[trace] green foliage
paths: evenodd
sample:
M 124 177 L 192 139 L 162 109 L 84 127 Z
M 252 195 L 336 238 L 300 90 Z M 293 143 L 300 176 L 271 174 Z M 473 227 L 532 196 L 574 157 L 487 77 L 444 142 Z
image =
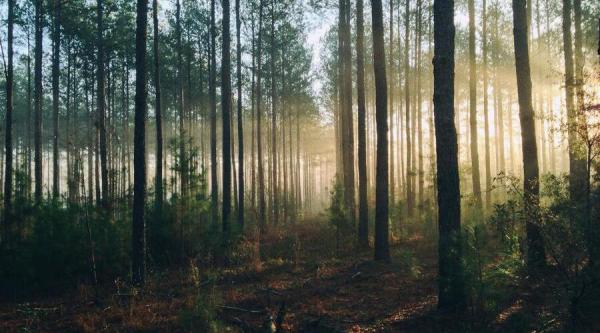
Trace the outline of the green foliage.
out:
M 330 205 L 327 211 L 329 224 L 335 229 L 336 237 L 336 247 L 338 250 L 343 242 L 341 241 L 354 233 L 353 224 L 349 217 L 349 213 L 344 203 L 344 189 L 339 177 L 335 177 L 331 192 L 330 193 Z
M 214 286 L 214 282 L 217 278 L 212 275 L 210 271 L 205 272 L 203 276 L 199 268 L 192 262 L 190 266 L 189 276 L 193 283 L 196 290 L 196 294 L 192 306 L 182 311 L 179 316 L 179 319 L 186 332 L 198 332 L 215 333 L 223 331 L 223 326 L 217 318 L 217 308 L 219 301 Z
M 467 290 L 470 297 L 470 305 L 473 311 L 483 314 L 496 312 L 501 304 L 505 303 L 512 294 L 510 291 L 520 282 L 520 274 L 524 267 L 524 263 L 519 248 L 510 242 L 505 242 L 493 225 L 478 224 L 466 227 L 463 232 L 463 241 L 465 274 Z M 514 235 L 515 230 L 511 230 L 510 240 L 519 236 Z
M 108 280 L 113 276 L 127 273 L 130 242 L 130 226 L 128 222 L 120 220 L 112 221 L 100 214 L 75 206 L 64 207 L 58 201 L 45 202 L 30 214 L 19 216 L 21 233 L 0 251 L 0 282 L 1 294 L 10 297 L 21 297 L 31 293 L 52 294 L 75 286 L 78 282 L 91 281 L 91 263 L 90 259 L 91 247 L 87 227 L 88 222 L 94 242 L 96 264 L 100 280 Z

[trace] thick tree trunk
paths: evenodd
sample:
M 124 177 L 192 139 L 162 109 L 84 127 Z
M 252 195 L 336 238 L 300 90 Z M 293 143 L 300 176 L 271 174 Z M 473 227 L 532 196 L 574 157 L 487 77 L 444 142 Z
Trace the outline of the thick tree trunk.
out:
M 530 69 L 529 59 L 527 19 L 526 15 L 525 0 L 513 0 L 513 22 L 514 44 L 520 121 L 521 125 L 522 149 L 524 176 L 524 198 L 527 240 L 528 246 L 528 269 L 534 269 L 544 265 L 545 261 L 545 251 L 539 227 L 539 172 L 537 152 L 537 146 L 535 134 L 534 111 L 532 105 Z
M 381 0 L 371 0 L 372 14 L 373 48 L 374 73 L 375 77 L 376 101 L 377 144 L 376 183 L 375 234 L 375 260 L 390 261 L 389 244 L 389 214 L 388 207 L 389 203 L 388 172 L 388 156 L 387 91 L 386 67 L 384 37 L 383 16 Z
M 466 300 L 462 261 L 462 253 L 460 237 L 461 227 L 460 188 L 459 183 L 457 138 L 454 120 L 455 116 L 454 107 L 454 55 L 455 49 L 454 0 L 434 0 L 434 56 L 433 60 L 434 74 L 434 111 L 435 115 L 438 197 L 439 244 L 438 251 L 439 259 L 439 289 L 438 308 L 445 310 L 463 310 L 466 305 Z

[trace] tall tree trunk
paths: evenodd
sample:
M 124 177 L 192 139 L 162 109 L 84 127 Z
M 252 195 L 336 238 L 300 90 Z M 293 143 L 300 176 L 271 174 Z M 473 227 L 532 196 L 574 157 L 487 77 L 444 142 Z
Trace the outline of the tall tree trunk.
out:
M 386 70 L 389 72 L 388 89 L 388 98 L 389 116 L 388 129 L 390 138 L 388 143 L 390 165 L 389 166 L 389 194 L 392 206 L 393 208 L 395 204 L 395 165 L 394 132 L 394 120 L 395 110 L 394 97 L 396 89 L 394 71 L 394 20 L 393 22 L 394 14 L 394 0 L 389 0 L 389 55 L 388 62 L 389 66 Z
M 32 76 L 31 59 L 31 51 L 30 34 L 28 28 L 27 39 L 27 122 L 26 127 L 27 137 L 27 169 L 26 173 L 28 180 L 27 198 L 30 199 L 31 197 L 31 186 L 32 156 L 32 116 L 33 110 L 32 95 L 32 87 L 31 80 Z
M 231 208 L 231 120 L 231 71 L 230 67 L 231 63 L 230 56 L 230 5 L 229 0 L 222 0 L 222 8 L 223 12 L 222 25 L 222 55 L 221 78 L 221 95 L 222 117 L 222 132 L 223 184 L 222 221 L 223 232 L 228 235 L 230 227 L 229 221 Z
M 469 20 L 469 89 L 470 131 L 470 139 L 472 178 L 473 192 L 475 200 L 475 205 L 477 209 L 481 209 L 482 205 L 479 164 L 478 143 L 477 114 L 477 104 L 476 87 L 477 83 L 476 70 L 475 32 L 475 17 L 474 0 L 469 0 L 468 4 Z
M 345 205 L 348 215 L 349 223 L 354 224 L 355 218 L 354 163 L 354 149 L 353 126 L 352 103 L 352 66 L 351 62 L 352 58 L 350 35 L 350 0 L 340 0 L 339 5 L 339 53 L 340 103 L 342 158 L 343 170 L 344 198 Z
M 279 196 L 278 175 L 277 171 L 278 167 L 277 144 L 277 121 L 276 117 L 277 111 L 277 94 L 275 82 L 276 74 L 276 57 L 275 34 L 275 0 L 271 0 L 271 13 L 270 50 L 271 90 L 271 114 L 272 118 L 271 131 L 271 151 L 272 155 L 271 162 L 272 166 L 271 171 L 272 201 L 272 206 L 271 211 L 273 218 L 271 222 L 274 224 L 278 223 L 279 216 Z
M 256 126 L 257 144 L 258 182 L 259 208 L 258 206 L 258 222 L 261 232 L 264 232 L 266 224 L 265 217 L 266 204 L 265 195 L 264 173 L 262 143 L 262 87 L 261 83 L 262 75 L 262 31 L 263 9 L 263 0 L 259 0 L 259 18 L 257 50 L 258 53 L 257 58 L 257 75 L 256 92 L 257 97 L 256 106 L 256 112 L 257 122 Z
M 492 188 L 491 169 L 490 146 L 489 131 L 488 86 L 488 61 L 487 28 L 487 5 L 486 0 L 483 0 L 482 7 L 482 46 L 483 68 L 483 88 L 484 116 L 485 150 L 486 182 L 485 205 L 486 210 L 491 209 L 491 192 Z
M 60 194 L 60 168 L 59 161 L 60 157 L 59 144 L 59 95 L 60 89 L 59 85 L 60 67 L 61 29 L 61 13 L 62 1 L 56 0 L 52 4 L 54 8 L 54 22 L 52 38 L 53 42 L 52 65 L 52 98 L 53 120 L 53 196 L 56 200 Z
M 42 71 L 43 39 L 43 4 L 42 0 L 36 0 L 35 5 L 35 53 L 34 76 L 35 116 L 34 134 L 35 156 L 34 158 L 35 162 L 35 199 L 36 205 L 40 205 L 42 198 L 42 188 L 43 182 L 42 167 L 42 106 L 43 101 L 42 88 Z
M 162 209 L 163 201 L 163 142 L 162 119 L 162 115 L 160 73 L 159 35 L 158 24 L 158 0 L 153 0 L 153 37 L 154 41 L 153 50 L 154 58 L 155 92 L 155 105 L 156 127 L 156 156 L 155 197 L 156 206 L 159 210 Z
M 463 275 L 462 254 L 460 237 L 461 227 L 460 189 L 458 167 L 458 155 L 457 138 L 454 120 L 455 116 L 454 107 L 454 57 L 455 49 L 454 0 L 434 0 L 434 56 L 433 60 L 434 80 L 434 107 L 435 119 L 437 164 L 439 245 L 438 249 L 439 261 L 439 286 L 438 309 L 462 311 L 466 305 L 466 299 Z
M 524 174 L 524 198 L 528 252 L 528 269 L 535 269 L 545 264 L 545 252 L 539 227 L 539 172 L 535 132 L 534 111 L 532 105 L 530 67 L 529 60 L 527 18 L 525 4 L 525 0 L 513 0 L 513 28 L 516 70 L 522 141 L 522 150 Z
M 241 55 L 241 31 L 240 8 L 240 0 L 236 0 L 235 4 L 236 18 L 236 37 L 237 47 L 236 51 L 237 59 L 236 73 L 237 79 L 237 115 L 238 121 L 237 125 L 238 135 L 238 195 L 238 223 L 242 231 L 243 230 L 244 224 L 244 137 L 243 128 L 242 105 L 242 94 Z
M 215 0 L 211 0 L 210 11 L 211 11 L 210 24 L 210 54 L 209 85 L 210 118 L 210 134 L 211 168 L 211 215 L 212 223 L 216 224 L 218 216 L 218 185 L 217 181 L 218 177 L 217 160 L 216 115 L 216 34 L 215 11 Z
M 417 115 L 416 119 L 417 125 L 417 136 L 418 156 L 417 154 L 418 164 L 417 168 L 418 172 L 418 207 L 421 213 L 423 207 L 424 193 L 424 183 L 423 160 L 423 154 L 422 107 L 421 75 L 421 63 L 422 53 L 421 49 L 422 37 L 422 0 L 418 0 L 417 5 L 416 26 L 417 24 L 416 35 L 417 38 L 415 42 L 416 46 L 416 92 L 417 96 L 416 101 L 417 101 L 416 110 Z
M 412 148 L 411 129 L 410 84 L 409 80 L 410 74 L 410 62 L 409 58 L 410 40 L 410 1 L 406 0 L 405 11 L 405 37 L 404 62 L 405 68 L 404 72 L 405 104 L 406 121 L 405 125 L 406 133 L 406 154 L 407 158 L 406 167 L 406 180 L 405 184 L 406 188 L 406 200 L 408 216 L 413 216 L 414 212 L 414 194 L 412 184 L 413 173 L 412 166 Z
M 146 246 L 145 231 L 144 210 L 146 191 L 146 165 L 145 142 L 145 126 L 147 114 L 147 84 L 146 55 L 147 33 L 147 20 L 148 0 L 137 0 L 137 7 L 136 32 L 136 85 L 135 108 L 134 155 L 134 189 L 133 212 L 132 241 L 132 278 L 134 283 L 143 284 L 145 280 L 145 268 Z
M 188 187 L 188 161 L 185 148 L 186 136 L 184 125 L 185 115 L 184 87 L 183 80 L 184 80 L 182 50 L 182 38 L 181 15 L 181 5 L 180 0 L 177 0 L 176 5 L 176 24 L 177 46 L 177 93 L 179 113 L 179 134 L 180 138 L 179 145 L 180 179 L 180 190 L 182 196 L 186 196 Z
M 357 0 L 356 7 L 356 30 L 357 38 L 356 42 L 357 64 L 357 90 L 358 124 L 358 162 L 359 184 L 359 210 L 358 233 L 358 243 L 360 247 L 366 248 L 369 246 L 368 227 L 367 169 L 366 144 L 366 118 L 365 95 L 364 60 L 364 17 L 363 0 Z
M 14 74 L 13 61 L 13 42 L 14 36 L 13 32 L 15 15 L 14 10 L 15 5 L 14 0 L 8 0 L 7 45 L 7 52 L 8 62 L 6 70 L 6 111 L 5 120 L 6 124 L 5 131 L 5 154 L 4 195 L 4 234 L 2 238 L 6 241 L 11 239 L 9 234 L 11 221 L 12 211 L 13 177 L 13 149 L 12 138 L 13 96 L 13 78 Z
M 100 134 L 100 152 L 101 190 L 101 201 L 104 208 L 108 208 L 110 203 L 109 190 L 108 164 L 107 155 L 107 140 L 106 117 L 105 83 L 105 71 L 104 73 L 105 62 L 103 32 L 104 27 L 103 26 L 103 0 L 97 0 L 97 86 L 97 113 Z
M 569 172 L 570 192 L 573 202 L 583 202 L 585 185 L 585 162 L 581 155 L 581 144 L 577 134 L 578 118 L 578 111 L 574 99 L 575 88 L 577 84 L 574 72 L 573 57 L 572 35 L 571 30 L 571 0 L 563 0 L 562 23 L 564 59 L 565 69 L 565 98 L 567 110 L 568 151 L 569 159 Z
M 388 207 L 389 203 L 388 172 L 388 153 L 387 94 L 386 63 L 385 56 L 384 35 L 383 16 L 381 0 L 371 0 L 372 14 L 373 48 L 373 56 L 376 94 L 377 149 L 376 176 L 375 240 L 375 259 L 378 260 L 390 261 L 389 244 L 389 214 Z
M 251 26 L 252 34 L 251 54 L 252 58 L 251 89 L 251 160 L 250 158 L 251 166 L 251 207 L 256 214 L 256 43 L 255 20 L 254 15 L 252 15 L 252 22 Z

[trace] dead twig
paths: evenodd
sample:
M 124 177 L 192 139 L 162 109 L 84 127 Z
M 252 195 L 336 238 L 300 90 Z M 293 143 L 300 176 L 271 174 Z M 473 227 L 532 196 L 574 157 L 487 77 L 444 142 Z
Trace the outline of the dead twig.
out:
M 218 308 L 222 308 L 221 309 L 234 311 L 243 312 L 255 314 L 264 314 L 267 312 L 264 310 L 258 310 L 246 309 L 238 307 L 232 306 L 223 305 L 219 305 Z

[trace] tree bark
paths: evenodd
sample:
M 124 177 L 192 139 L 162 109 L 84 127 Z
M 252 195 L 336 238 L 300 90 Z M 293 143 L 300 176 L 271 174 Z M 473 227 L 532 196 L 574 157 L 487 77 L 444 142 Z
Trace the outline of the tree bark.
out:
M 469 20 L 469 89 L 470 131 L 470 139 L 472 178 L 473 193 L 475 201 L 475 205 L 476 209 L 481 209 L 482 205 L 479 164 L 478 144 L 477 113 L 476 109 L 477 107 L 476 84 L 477 86 L 476 69 L 475 32 L 475 17 L 474 0 L 469 0 L 468 4 Z
M 62 1 L 56 0 L 52 4 L 54 8 L 54 22 L 52 39 L 53 43 L 52 64 L 52 98 L 53 120 L 53 198 L 56 199 L 60 196 L 60 168 L 59 161 L 60 157 L 59 144 L 59 118 L 60 68 L 61 29 L 61 11 Z
M 454 0 L 434 0 L 434 56 L 433 60 L 434 74 L 434 104 L 437 163 L 439 243 L 438 251 L 439 259 L 439 286 L 438 309 L 461 311 L 466 307 L 466 300 L 462 261 L 462 250 L 460 238 L 461 226 L 460 188 L 459 183 L 457 138 L 454 120 L 455 116 L 454 107 L 454 55 L 455 51 Z
M 386 62 L 385 57 L 384 34 L 383 17 L 381 0 L 371 0 L 372 16 L 373 46 L 373 56 L 376 96 L 377 151 L 376 172 L 376 197 L 375 220 L 375 260 L 390 261 L 389 244 L 389 214 L 388 207 L 389 203 L 388 172 L 388 152 L 387 95 Z
M 339 7 L 339 53 L 340 103 L 340 110 L 342 155 L 344 195 L 344 201 L 348 216 L 349 221 L 353 226 L 355 219 L 355 202 L 354 179 L 354 149 L 353 126 L 352 103 L 352 66 L 351 61 L 352 57 L 350 35 L 350 0 L 340 0 Z
M 154 43 L 153 47 L 155 84 L 155 106 L 156 128 L 156 167 L 155 186 L 155 202 L 158 210 L 162 210 L 163 200 L 163 142 L 162 119 L 162 108 L 160 74 L 159 32 L 158 27 L 158 0 L 153 0 L 153 35 Z
M 489 118 L 488 81 L 488 53 L 487 22 L 487 4 L 486 0 L 483 0 L 482 7 L 482 43 L 483 71 L 483 88 L 484 116 L 485 150 L 486 182 L 485 205 L 486 210 L 491 210 L 491 192 L 492 188 L 491 167 L 490 147 L 489 128 Z
M 575 203 L 583 202 L 585 191 L 585 161 L 581 155 L 581 144 L 576 130 L 578 125 L 578 113 L 574 98 L 576 83 L 574 71 L 572 37 L 571 28 L 572 24 L 571 15 L 571 0 L 563 0 L 562 23 L 564 59 L 565 69 L 565 97 L 567 112 L 567 129 L 568 143 L 570 195 Z
M 223 184 L 222 221 L 222 227 L 225 235 L 229 234 L 230 225 L 229 221 L 231 208 L 231 121 L 231 71 L 230 67 L 231 63 L 230 56 L 230 5 L 229 0 L 222 0 L 222 9 L 223 13 L 222 24 L 222 55 L 221 78 L 221 95 L 222 117 L 222 148 L 223 170 L 222 180 Z
M 36 205 L 40 205 L 42 200 L 42 188 L 43 182 L 42 167 L 42 106 L 43 102 L 42 87 L 42 71 L 43 39 L 43 5 L 42 0 L 36 0 L 35 5 L 35 46 L 34 81 L 35 114 L 34 135 L 35 155 L 34 159 L 35 169 L 35 201 Z
M 358 118 L 358 162 L 359 184 L 359 210 L 358 233 L 358 243 L 360 247 L 366 248 L 369 246 L 368 227 L 367 169 L 366 142 L 366 118 L 365 95 L 364 60 L 364 15 L 363 0 L 357 0 L 356 7 L 356 30 L 357 38 L 356 42 L 357 64 L 357 96 Z
M 108 168 L 107 151 L 106 107 L 105 92 L 105 74 L 104 70 L 105 62 L 104 48 L 103 31 L 104 27 L 103 26 L 103 0 L 97 0 L 97 85 L 97 114 L 99 126 L 100 144 L 101 192 L 101 200 L 103 208 L 108 208 L 110 203 L 109 190 Z
M 262 75 L 262 31 L 263 9 L 263 0 L 259 0 L 259 19 L 257 49 L 257 72 L 256 93 L 257 97 L 256 106 L 256 114 L 257 120 L 256 129 L 257 141 L 258 185 L 259 204 L 258 211 L 258 222 L 261 232 L 265 232 L 266 226 L 265 215 L 266 205 L 265 194 L 264 173 L 262 143 L 262 87 L 261 83 Z
M 411 113 L 410 84 L 409 80 L 410 76 L 410 61 L 409 57 L 410 41 L 410 1 L 406 1 L 405 10 L 405 36 L 404 63 L 405 67 L 404 74 L 405 110 L 406 116 L 405 122 L 406 142 L 406 154 L 407 158 L 406 167 L 406 179 L 405 183 L 406 189 L 406 196 L 407 212 L 409 217 L 413 216 L 414 212 L 414 202 L 413 181 L 412 158 L 413 160 L 412 151 L 411 124 Z
M 211 215 L 212 223 L 216 224 L 218 216 L 218 177 L 217 162 L 216 113 L 216 36 L 215 13 L 215 0 L 211 0 L 210 37 L 210 54 L 209 85 L 210 120 L 210 138 L 211 172 Z
M 145 142 L 145 129 L 147 113 L 147 84 L 146 55 L 147 33 L 147 20 L 148 0 L 137 0 L 137 7 L 136 32 L 136 85 L 135 108 L 134 153 L 134 188 L 133 211 L 132 242 L 132 278 L 134 283 L 141 284 L 145 283 L 145 268 L 146 246 L 144 211 L 146 191 L 146 165 Z
M 13 60 L 13 46 L 14 36 L 13 32 L 15 15 L 14 10 L 15 5 L 14 0 L 8 0 L 7 43 L 7 53 L 8 61 L 6 71 L 6 95 L 5 136 L 5 159 L 4 164 L 5 168 L 4 181 L 4 220 L 3 222 L 4 230 L 3 241 L 10 241 L 10 228 L 12 212 L 13 178 L 13 153 L 12 134 L 13 100 L 13 79 L 14 75 Z
M 237 58 L 236 74 L 237 78 L 237 113 L 238 121 L 237 125 L 238 135 L 238 185 L 238 223 L 242 231 L 244 227 L 244 135 L 243 128 L 242 105 L 242 94 L 241 55 L 241 31 L 240 8 L 240 0 L 236 0 L 235 4 L 236 18 L 236 34 L 237 48 L 236 52 Z
M 532 105 L 531 81 L 528 44 L 528 33 L 525 0 L 513 0 L 513 28 L 515 57 L 520 121 L 521 125 L 522 149 L 524 176 L 524 203 L 528 249 L 528 267 L 530 271 L 545 265 L 545 252 L 539 225 L 539 173 L 536 138 L 535 133 L 534 111 Z

